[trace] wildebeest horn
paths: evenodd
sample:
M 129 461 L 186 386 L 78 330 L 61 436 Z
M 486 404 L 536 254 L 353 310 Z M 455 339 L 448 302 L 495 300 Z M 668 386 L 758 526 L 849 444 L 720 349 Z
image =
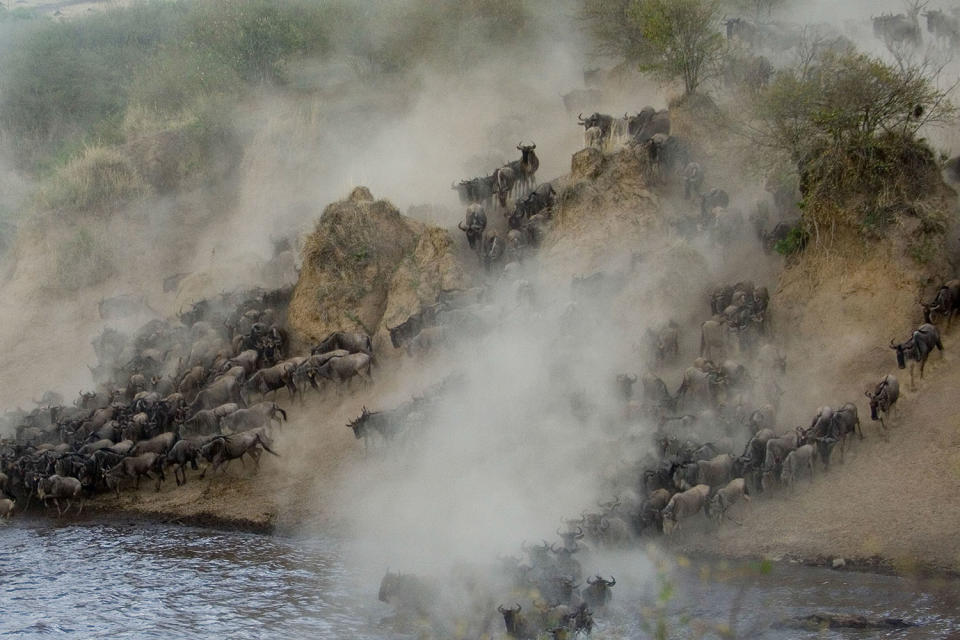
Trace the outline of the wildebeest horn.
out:
M 894 344 L 894 340 L 892 339 L 891 339 L 889 347 L 893 349 L 897 349 L 897 345 Z
M 530 147 L 531 150 L 535 150 L 536 146 L 535 142 L 534 144 L 533 142 Z
M 551 544 L 550 547 L 550 551 L 554 553 L 558 553 L 558 551 L 554 548 L 555 546 L 555 544 Z
M 498 612 L 502 613 L 501 614 L 505 613 L 505 610 L 501 603 L 497 608 Z
M 467 231 L 467 229 L 462 226 L 462 222 L 458 222 L 457 227 L 462 231 Z
M 578 113 L 578 119 L 581 123 L 582 122 L 584 121 L 582 117 L 582 111 L 579 115 Z
M 582 528 L 578 526 L 578 531 L 576 535 L 576 538 L 583 538 L 584 536 L 584 534 Z
M 590 585 L 592 585 L 596 583 L 596 579 L 592 579 L 588 577 L 587 579 L 587 583 Z M 599 578 L 599 576 L 596 577 Z
M 611 578 L 607 583 L 608 586 L 614 586 L 616 583 L 616 581 L 614 577 L 612 575 Z

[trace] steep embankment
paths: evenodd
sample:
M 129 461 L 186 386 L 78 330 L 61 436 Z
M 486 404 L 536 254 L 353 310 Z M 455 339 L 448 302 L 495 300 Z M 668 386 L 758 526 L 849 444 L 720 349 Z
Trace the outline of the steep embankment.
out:
M 886 346 L 890 339 L 903 340 L 922 318 L 915 298 L 928 276 L 891 243 L 882 243 L 868 261 L 858 257 L 806 260 L 785 270 L 774 299 L 776 332 L 787 343 L 789 363 L 779 429 L 809 425 L 818 405 L 856 402 L 866 439 L 850 443 L 844 464 L 835 464 L 827 474 L 819 469 L 814 483 L 801 482 L 795 490 L 757 498 L 734 513 L 744 526 L 726 525 L 717 531 L 689 531 L 675 540 L 681 549 L 737 556 L 790 556 L 810 560 L 840 558 L 869 566 L 877 564 L 902 571 L 923 568 L 960 572 L 960 543 L 955 534 L 960 526 L 960 513 L 954 507 L 960 487 L 960 418 L 954 393 L 960 381 L 956 331 L 944 331 L 945 352 L 932 354 L 922 381 L 917 371 L 916 390 L 910 390 L 909 371 L 897 371 L 894 353 Z M 891 428 L 885 435 L 877 421 L 872 423 L 864 392 L 887 373 L 895 373 L 901 382 L 901 395 Z

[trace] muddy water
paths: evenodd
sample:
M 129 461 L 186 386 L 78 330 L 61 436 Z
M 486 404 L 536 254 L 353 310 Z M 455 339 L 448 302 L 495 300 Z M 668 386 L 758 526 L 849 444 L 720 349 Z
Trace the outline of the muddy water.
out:
M 382 638 L 397 637 L 378 623 L 391 609 L 375 600 L 377 585 L 358 579 L 344 563 L 337 542 L 314 538 L 288 538 L 145 523 L 107 524 L 101 522 L 52 525 L 49 521 L 16 520 L 0 524 L 0 636 L 23 638 L 341 638 Z M 714 565 L 708 578 L 702 565 L 677 570 L 669 576 L 670 596 L 664 615 L 672 636 L 689 638 L 691 629 L 728 622 L 732 619 L 740 638 L 940 638 L 960 628 L 960 584 L 952 581 L 912 581 L 895 577 L 776 565 L 766 575 L 747 571 L 721 575 Z M 903 617 L 923 624 L 917 628 L 896 632 L 813 633 L 770 629 L 769 621 L 823 610 Z M 597 637 L 648 638 L 641 613 L 665 591 L 653 576 L 618 576 L 622 588 L 613 610 L 601 618 Z

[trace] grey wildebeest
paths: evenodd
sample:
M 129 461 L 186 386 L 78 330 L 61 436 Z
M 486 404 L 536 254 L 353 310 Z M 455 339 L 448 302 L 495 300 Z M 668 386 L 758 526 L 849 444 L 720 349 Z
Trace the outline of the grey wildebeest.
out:
M 259 470 L 259 460 L 262 449 L 279 458 L 277 453 L 270 448 L 268 440 L 259 428 L 226 436 L 220 436 L 216 437 L 201 447 L 200 453 L 212 466 L 214 472 L 234 459 L 240 459 L 243 464 L 243 455 L 249 455 L 254 462 L 255 472 Z M 205 476 L 206 467 L 200 474 L 201 479 Z
M 896 377 L 892 374 L 887 374 L 875 387 L 872 392 L 869 390 L 864 393 L 870 399 L 871 419 L 875 421 L 879 420 L 883 429 L 886 429 L 884 418 L 889 416 L 899 397 L 899 383 Z
M 920 378 L 923 378 L 925 363 L 933 349 L 937 348 L 942 354 L 943 348 L 938 329 L 933 324 L 925 323 L 915 330 L 909 340 L 896 344 L 892 339 L 889 346 L 896 351 L 898 368 L 906 369 L 906 360 L 910 362 L 911 389 L 915 389 L 914 372 L 914 366 L 918 361 L 920 365 Z
M 702 510 L 710 493 L 710 486 L 700 484 L 680 493 L 675 493 L 661 513 L 663 521 L 664 533 L 669 534 L 675 529 L 679 528 L 681 520 L 696 514 Z
M 40 479 L 37 488 L 37 494 L 40 500 L 46 504 L 48 500 L 53 500 L 59 517 L 68 511 L 74 499 L 79 499 L 80 503 L 77 515 L 81 514 L 84 504 L 81 482 L 77 478 L 53 475 L 46 478 Z M 67 507 L 61 511 L 59 500 L 66 500 Z
M 498 202 L 502 208 L 506 208 L 507 200 L 517 181 L 517 175 L 513 168 L 509 166 L 504 166 L 495 170 L 493 174 L 494 188 Z
M 736 478 L 731 480 L 723 487 L 717 490 L 714 496 L 710 498 L 706 506 L 708 514 L 720 523 L 722 522 L 727 512 L 731 507 L 742 499 L 746 501 L 750 500 L 746 485 L 744 478 Z
M 365 353 L 353 353 L 347 356 L 332 358 L 315 370 L 315 376 L 337 382 L 345 381 L 349 384 L 353 377 L 357 376 L 369 383 L 373 381 L 370 373 L 371 357 Z
M 144 476 L 153 479 L 153 473 L 157 474 L 155 481 L 155 490 L 159 491 L 161 481 L 165 479 L 163 469 L 165 457 L 153 452 L 150 452 L 125 458 L 116 465 L 105 472 L 104 479 L 108 488 L 115 490 L 118 496 L 120 492 L 120 480 L 124 478 L 133 478 L 135 482 L 135 488 L 139 489 L 140 477 Z
M 782 469 L 783 462 L 789 453 L 796 449 L 798 445 L 798 436 L 794 431 L 778 437 L 768 439 L 766 443 L 766 449 L 762 468 L 761 487 L 765 490 L 771 488 L 771 483 L 776 481 Z
M 161 455 L 165 454 L 175 443 L 178 437 L 176 432 L 165 432 L 147 440 L 143 440 L 136 443 L 130 450 L 129 455 L 136 456 L 145 453 L 152 452 Z
M 788 453 L 782 464 L 781 475 L 781 482 L 787 487 L 793 487 L 800 475 L 804 472 L 808 473 L 811 482 L 813 482 L 814 476 L 814 465 L 816 454 L 816 448 L 811 444 L 805 444 Z
M 194 400 L 186 409 L 186 415 L 192 416 L 201 409 L 211 409 L 227 403 L 234 403 L 245 408 L 246 403 L 242 396 L 240 384 L 236 378 L 230 377 L 224 377 L 217 380 L 199 392 Z
M 337 331 L 330 334 L 311 349 L 311 355 L 315 355 L 339 349 L 346 350 L 351 353 L 364 353 L 372 357 L 373 353 L 372 342 L 370 336 L 365 333 L 357 332 L 347 332 Z
M 487 217 L 483 205 L 474 202 L 467 207 L 464 222 L 458 224 L 458 228 L 466 233 L 468 244 L 471 249 L 477 250 L 487 225 Z
M 227 433 L 233 433 L 258 428 L 271 429 L 275 420 L 280 423 L 286 419 L 286 412 L 274 402 L 264 402 L 253 406 L 248 409 L 240 409 L 222 418 L 220 422 L 222 432 Z
M 293 377 L 296 367 L 291 363 L 285 361 L 271 367 L 259 370 L 251 376 L 243 386 L 243 390 L 249 393 L 259 393 L 262 399 L 267 393 L 274 392 L 286 386 L 291 399 L 295 397 L 297 389 L 293 381 Z

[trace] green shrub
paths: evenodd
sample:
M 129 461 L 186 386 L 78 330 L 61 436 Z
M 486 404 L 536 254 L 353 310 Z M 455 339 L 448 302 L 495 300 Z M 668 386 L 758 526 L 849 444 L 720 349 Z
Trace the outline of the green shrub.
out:
M 809 234 L 803 229 L 802 225 L 799 224 L 792 228 L 786 237 L 777 242 L 774 248 L 779 255 L 788 256 L 797 254 L 803 251 L 806 246 L 809 239 Z

